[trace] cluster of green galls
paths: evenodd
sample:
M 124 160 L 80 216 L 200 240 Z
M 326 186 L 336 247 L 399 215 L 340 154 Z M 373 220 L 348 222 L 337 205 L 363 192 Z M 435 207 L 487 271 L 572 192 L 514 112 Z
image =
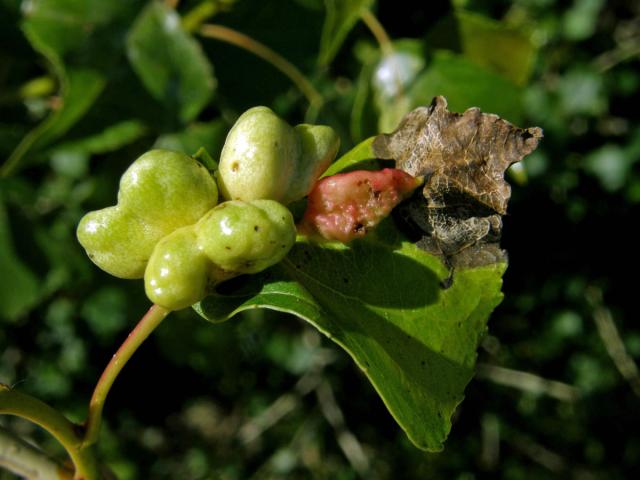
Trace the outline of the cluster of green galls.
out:
M 169 310 L 185 308 L 201 300 L 213 286 L 234 276 L 262 271 L 283 259 L 295 242 L 296 228 L 293 217 L 286 205 L 306 196 L 320 175 L 334 159 L 339 147 L 339 139 L 331 127 L 303 124 L 292 127 L 266 107 L 255 107 L 244 113 L 229 132 L 214 176 L 194 158 L 182 153 L 164 150 L 152 150 L 144 154 L 131 165 L 121 178 L 117 205 L 89 213 L 82 218 L 77 231 L 78 239 L 95 265 L 115 276 L 129 279 L 144 278 L 146 294 L 151 301 Z M 220 195 L 225 201 L 218 203 Z

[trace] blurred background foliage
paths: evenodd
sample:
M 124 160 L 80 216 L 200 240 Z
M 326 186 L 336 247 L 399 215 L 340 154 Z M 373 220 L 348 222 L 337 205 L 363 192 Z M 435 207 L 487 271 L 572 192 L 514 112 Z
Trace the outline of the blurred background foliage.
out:
M 427 454 L 412 446 L 348 356 L 301 321 L 266 312 L 255 312 L 214 327 L 189 310 L 173 314 L 135 356 L 110 393 L 99 453 L 121 479 L 394 478 L 624 479 L 640 476 L 640 379 L 635 362 L 640 358 L 640 327 L 633 323 L 634 273 L 638 267 L 633 220 L 640 218 L 640 125 L 635 101 L 640 83 L 640 3 L 632 0 L 460 0 L 413 3 L 382 0 L 186 0 L 180 1 L 0 0 L 0 324 L 0 381 L 45 400 L 80 422 L 93 386 L 112 353 L 148 306 L 141 283 L 114 279 L 93 266 L 75 240 L 75 226 L 84 212 L 113 204 L 119 176 L 138 155 L 156 145 L 192 153 L 201 145 L 217 156 L 228 129 L 242 111 L 257 104 L 268 105 L 291 122 L 311 121 L 330 124 L 340 132 L 343 152 L 367 136 L 392 129 L 405 112 L 441 93 L 455 112 L 475 105 L 524 127 L 538 125 L 546 131 L 541 147 L 510 174 L 514 189 L 502 239 L 511 259 L 504 283 L 505 300 L 492 316 L 479 356 L 478 375 L 468 388 L 443 454 Z M 55 441 L 29 424 L 4 417 L 0 423 L 57 455 L 63 455 Z

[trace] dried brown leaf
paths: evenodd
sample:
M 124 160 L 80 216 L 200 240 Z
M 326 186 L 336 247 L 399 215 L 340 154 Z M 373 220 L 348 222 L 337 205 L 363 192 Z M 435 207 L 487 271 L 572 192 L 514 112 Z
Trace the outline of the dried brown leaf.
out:
M 455 256 L 465 264 L 500 260 L 501 252 L 497 246 L 501 228 L 501 215 L 505 215 L 511 190 L 504 178 L 506 169 L 534 150 L 542 136 L 542 130 L 536 127 L 525 129 L 518 128 L 494 114 L 484 114 L 477 108 L 471 108 L 461 114 L 448 111 L 445 97 L 437 96 L 429 107 L 419 107 L 405 116 L 394 133 L 378 135 L 373 145 L 377 158 L 396 160 L 396 167 L 416 176 L 424 176 L 423 200 L 411 204 L 408 208 L 408 217 L 423 230 L 425 237 L 420 243 L 427 249 L 450 258 Z M 459 255 L 466 248 L 479 245 L 492 247 L 473 256 L 469 252 Z

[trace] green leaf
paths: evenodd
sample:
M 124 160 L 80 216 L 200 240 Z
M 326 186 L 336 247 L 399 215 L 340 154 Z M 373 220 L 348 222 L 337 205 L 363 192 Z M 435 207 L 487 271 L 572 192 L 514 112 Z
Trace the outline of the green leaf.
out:
M 473 13 L 458 10 L 455 15 L 458 23 L 463 52 L 466 57 L 477 64 L 490 69 L 502 75 L 518 85 L 525 85 L 530 77 L 537 50 L 532 41 L 530 32 L 525 28 L 510 27 L 504 23 Z
M 350 129 L 351 139 L 355 141 L 375 134 L 379 131 L 376 124 L 377 116 L 372 108 L 370 100 L 371 92 L 371 78 L 374 68 L 379 56 L 378 50 L 373 48 L 367 42 L 359 42 L 354 49 L 354 54 L 362 64 L 362 66 L 354 85 L 355 93 L 353 99 L 350 118 Z
M 211 122 L 205 123 L 195 123 L 178 132 L 175 132 L 162 135 L 156 140 L 154 147 L 184 152 L 191 156 L 203 146 L 214 159 L 219 158 L 229 128 L 228 124 L 219 118 Z
M 142 136 L 145 132 L 145 126 L 137 120 L 132 119 L 122 121 L 107 127 L 102 131 L 96 134 L 77 140 L 64 143 L 57 146 L 55 150 L 72 151 L 77 151 L 90 154 L 95 154 L 104 153 L 116 150 L 134 141 Z
M 376 156 L 373 150 L 373 142 L 376 137 L 374 136 L 363 141 L 354 147 L 338 159 L 322 174 L 321 178 L 345 171 L 356 169 L 368 169 L 375 168 L 377 165 Z
M 146 129 L 142 123 L 136 120 L 125 120 L 114 125 L 108 126 L 101 132 L 76 140 L 56 145 L 49 153 L 53 169 L 63 175 L 78 179 L 84 177 L 87 173 L 91 154 L 102 154 L 117 150 L 141 137 L 145 133 Z
M 0 175 L 6 176 L 19 164 L 21 160 L 29 151 L 44 147 L 67 132 L 73 125 L 81 119 L 93 104 L 104 88 L 105 80 L 103 76 L 94 70 L 90 69 L 72 68 L 65 72 L 59 72 L 62 77 L 61 102 L 60 108 L 51 113 L 45 120 L 32 130 L 22 139 L 0 170 Z
M 320 65 L 326 65 L 330 63 L 337 53 L 349 32 L 355 25 L 359 19 L 361 14 L 365 10 L 370 9 L 375 0 L 325 0 L 326 12 L 326 16 L 320 43 L 319 61 Z
M 102 0 L 34 0 L 24 4 L 23 10 L 25 18 L 23 28 L 33 46 L 46 56 L 56 55 L 61 58 L 69 52 L 83 48 L 88 38 L 92 36 L 97 29 L 108 24 L 128 6 L 123 2 L 106 2 Z
M 373 236 L 346 246 L 340 244 L 328 243 L 320 245 L 299 241 L 282 263 L 225 295 L 218 293 L 207 298 L 194 307 L 199 314 L 213 322 L 223 321 L 244 310 L 255 308 L 265 308 L 297 315 L 310 323 L 348 352 L 370 380 L 392 414 L 415 445 L 430 451 L 439 451 L 451 427 L 451 417 L 463 397 L 464 388 L 473 376 L 478 343 L 486 329 L 488 315 L 502 299 L 501 278 L 506 264 L 496 264 L 477 268 L 456 270 L 452 284 L 447 288 L 442 287 L 449 274 L 442 262 L 402 238 L 388 223 Z
M 47 59 L 59 83 L 60 106 L 51 113 L 43 122 L 28 133 L 17 146 L 0 170 L 0 175 L 5 176 L 17 167 L 23 158 L 31 151 L 45 146 L 58 138 L 65 133 L 84 116 L 103 90 L 106 82 L 104 75 L 80 54 L 80 63 L 69 60 L 80 52 L 90 59 L 105 59 L 109 56 L 104 44 L 93 44 L 91 41 L 100 29 L 109 25 L 130 6 L 127 2 L 105 2 L 101 0 L 35 0 L 24 4 L 22 28 L 32 47 Z M 111 44 L 115 44 L 113 35 L 109 34 Z
M 16 255 L 13 247 L 7 214 L 1 196 L 0 199 L 0 318 L 5 318 L 12 320 L 24 313 L 39 300 L 39 283 L 37 278 L 26 265 L 24 265 Z
M 505 76 L 488 67 L 482 66 L 471 58 L 442 50 L 436 51 L 425 69 L 423 47 L 419 41 L 407 39 L 394 42 L 394 52 L 381 58 L 377 64 L 372 80 L 375 106 L 379 113 L 378 127 L 381 132 L 393 131 L 406 113 L 419 106 L 428 105 L 436 95 L 442 95 L 446 97 L 452 110 L 461 112 L 472 106 L 477 106 L 486 112 L 496 113 L 512 122 L 522 121 L 522 89 Z
M 87 112 L 104 88 L 105 80 L 101 74 L 93 70 L 76 68 L 72 68 L 68 70 L 66 75 L 68 84 L 64 95 L 62 107 L 57 111 L 53 113 L 48 123 L 48 127 L 39 139 L 39 143 L 43 144 L 47 144 L 60 137 L 65 133 Z
M 502 76 L 478 66 L 462 56 L 445 51 L 437 51 L 426 69 L 416 80 L 408 93 L 412 102 L 411 108 L 429 104 L 435 95 L 441 95 L 447 98 L 450 111 L 461 112 L 472 106 L 478 107 L 483 111 L 497 114 L 515 124 L 521 123 L 523 118 L 522 89 Z
M 472 62 L 493 72 L 501 75 L 518 85 L 525 85 L 530 77 L 537 52 L 537 49 L 533 42 L 531 33 L 527 27 L 521 25 L 515 26 L 458 8 L 453 15 L 442 20 L 427 37 L 427 44 L 432 48 L 438 49 L 445 48 L 462 54 Z
M 579 0 L 574 2 L 570 9 L 565 11 L 562 20 L 563 25 L 562 32 L 565 37 L 571 40 L 576 41 L 584 40 L 593 35 L 597 28 L 601 12 L 606 3 L 604 0 Z
M 151 95 L 159 101 L 174 108 L 182 121 L 187 122 L 195 118 L 210 100 L 216 84 L 213 74 L 213 68 L 203 52 L 198 42 L 182 29 L 179 14 L 161 2 L 151 1 L 138 17 L 129 34 L 127 41 L 127 52 L 131 65 Z
M 192 156 L 208 170 L 212 175 L 218 170 L 218 164 L 209 153 L 205 147 L 200 147 Z

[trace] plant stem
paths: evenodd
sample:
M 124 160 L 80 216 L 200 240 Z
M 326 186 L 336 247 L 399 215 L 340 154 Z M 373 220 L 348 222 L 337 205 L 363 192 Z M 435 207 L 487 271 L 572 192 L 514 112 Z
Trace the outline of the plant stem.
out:
M 537 375 L 522 371 L 510 369 L 485 363 L 479 363 L 477 366 L 477 376 L 481 379 L 486 379 L 497 384 L 514 388 L 537 395 L 543 394 L 561 401 L 574 402 L 580 398 L 580 393 L 579 389 L 571 385 L 561 382 L 541 377 Z
M 40 480 L 73 480 L 73 472 L 61 466 L 43 452 L 11 433 L 11 432 L 0 427 L 0 466 L 22 478 L 36 478 Z
M 597 327 L 598 333 L 608 353 L 619 372 L 622 376 L 629 384 L 633 392 L 640 397 L 640 371 L 633 358 L 627 351 L 625 344 L 619 331 L 615 323 L 612 313 L 603 303 L 603 294 L 601 289 L 594 286 L 590 286 L 585 293 L 586 300 L 592 309 L 592 315 Z
M 61 443 L 69 455 L 75 467 L 74 480 L 97 480 L 99 476 L 98 465 L 92 449 L 82 448 L 82 440 L 76 430 L 76 426 L 59 412 L 43 402 L 29 395 L 15 391 L 5 386 L 0 384 L 0 414 L 6 414 L 18 416 L 28 420 L 44 428 Z
M 386 31 L 377 18 L 370 10 L 364 10 L 361 14 L 361 18 L 376 39 L 381 49 L 384 56 L 390 55 L 394 50 L 392 42 Z
M 230 6 L 231 2 L 222 0 L 204 0 L 182 16 L 182 21 L 181 21 L 183 29 L 189 33 L 192 33 L 198 29 L 206 21 L 215 15 L 221 10 L 225 9 L 226 7 Z
M 383 57 L 390 57 L 395 51 L 392 40 L 391 39 L 382 25 L 374 14 L 369 10 L 364 10 L 361 14 L 360 18 L 364 22 L 371 32 L 379 45 Z M 409 106 L 410 103 L 400 77 L 396 71 L 393 71 L 397 90 L 394 100 L 401 105 L 405 105 Z
M 88 418 L 85 425 L 86 430 L 83 442 L 83 448 L 91 445 L 97 441 L 100 429 L 103 407 L 112 385 L 124 366 L 143 342 L 171 311 L 154 304 L 130 333 L 127 338 L 113 356 L 102 374 L 94 390 L 89 406 Z
M 244 49 L 252 53 L 270 63 L 289 78 L 307 98 L 312 107 L 317 107 L 324 102 L 323 97 L 303 74 L 291 63 L 283 57 L 265 45 L 244 34 L 223 26 L 212 24 L 206 24 L 201 27 L 199 31 L 202 36 L 223 41 Z

